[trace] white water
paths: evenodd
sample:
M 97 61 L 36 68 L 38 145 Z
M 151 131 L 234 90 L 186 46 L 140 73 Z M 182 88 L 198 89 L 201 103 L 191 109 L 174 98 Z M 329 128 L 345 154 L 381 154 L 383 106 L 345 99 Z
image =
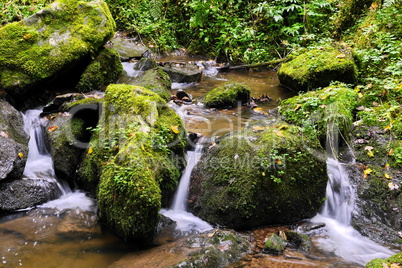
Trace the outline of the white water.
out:
M 171 207 L 169 210 L 163 209 L 161 210 L 161 214 L 172 219 L 177 222 L 176 230 L 177 230 L 184 234 L 195 232 L 203 232 L 212 229 L 211 225 L 195 216 L 187 211 L 187 202 L 190 182 L 192 170 L 200 159 L 202 155 L 202 150 L 203 148 L 202 143 L 198 143 L 194 151 L 187 151 L 187 165 L 185 171 L 182 176 Z
M 27 110 L 24 116 L 25 130 L 30 138 L 28 145 L 29 149 L 26 165 L 23 174 L 23 178 L 26 179 L 33 180 L 48 191 L 55 191 L 59 199 L 53 200 L 39 206 L 39 207 L 52 208 L 61 211 L 68 209 L 78 209 L 84 211 L 95 211 L 95 201 L 85 195 L 85 193 L 78 191 L 72 192 L 69 186 L 66 182 L 62 182 L 57 179 L 55 174 L 52 157 L 47 149 L 43 133 L 44 121 L 39 116 L 42 111 L 41 109 Z
M 59 192 L 59 195 L 72 191 L 66 186 L 61 184 L 56 178 L 53 166 L 53 161 L 47 149 L 43 133 L 43 121 L 39 116 L 42 111 L 41 109 L 34 109 L 32 110 L 27 110 L 24 116 L 24 128 L 26 132 L 30 137 L 28 145 L 28 155 L 26 165 L 23 174 L 23 179 L 35 180 L 36 183 L 40 184 L 45 188 L 51 191 Z
M 339 161 L 332 158 L 328 158 L 327 162 L 329 181 L 327 185 L 326 194 L 327 199 L 320 213 L 312 219 L 313 222 L 320 223 L 324 222 L 326 225 L 324 229 L 324 236 L 318 240 L 319 246 L 326 251 L 331 252 L 344 259 L 352 263 L 364 265 L 369 261 L 375 258 L 386 258 L 394 254 L 391 250 L 375 243 L 355 230 L 350 224 L 354 205 L 355 196 L 354 191 L 349 182 L 349 176 Z

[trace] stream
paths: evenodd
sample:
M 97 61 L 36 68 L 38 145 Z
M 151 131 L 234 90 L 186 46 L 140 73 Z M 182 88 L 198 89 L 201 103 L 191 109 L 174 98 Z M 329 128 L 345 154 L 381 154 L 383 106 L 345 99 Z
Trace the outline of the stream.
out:
M 27 167 L 23 175 L 30 179 L 37 177 L 53 187 L 58 198 L 36 207 L 0 216 L 0 267 L 28 267 L 32 268 L 65 267 L 167 267 L 186 257 L 185 250 L 180 254 L 174 256 L 175 238 L 170 234 L 156 236 L 154 247 L 139 251 L 120 239 L 97 221 L 95 200 L 88 197 L 84 192 L 71 190 L 65 183 L 60 182 L 55 178 L 51 160 L 45 146 L 39 137 L 40 122 L 37 117 L 41 110 L 32 110 L 25 113 L 25 118 L 31 118 L 31 123 L 26 123 L 27 131 L 31 135 Z M 188 84 L 173 84 L 173 93 L 181 89 L 192 95 L 193 100 L 191 104 L 179 106 L 171 101 L 170 106 L 182 117 L 188 131 L 199 133 L 208 138 L 220 136 L 242 128 L 255 121 L 275 116 L 270 110 L 278 107 L 278 100 L 295 96 L 294 92 L 280 86 L 275 72 L 271 71 L 259 72 L 234 71 L 226 73 L 207 72 L 200 83 Z M 267 227 L 243 232 L 256 247 L 255 252 L 229 267 L 363 267 L 368 260 L 377 257 L 387 257 L 394 252 L 361 236 L 349 225 L 351 212 L 353 205 L 353 191 L 347 182 L 343 182 L 348 196 L 342 197 L 341 204 L 326 204 L 321 213 L 311 220 L 310 224 L 325 222 L 328 226 L 312 233 L 313 249 L 308 253 L 288 248 L 282 256 L 273 256 L 262 253 L 261 247 L 267 234 L 281 230 L 289 230 L 290 226 Z M 186 199 L 190 174 L 193 168 L 202 155 L 202 144 L 201 140 L 194 150 L 187 153 L 188 164 L 183 174 L 172 207 L 161 210 L 161 214 L 171 218 L 178 222 L 176 230 L 181 232 L 177 239 L 184 236 L 209 230 L 213 227 L 186 211 Z M 235 81 L 244 83 L 251 87 L 253 98 L 266 93 L 273 100 L 261 104 L 253 110 L 245 106 L 227 110 L 205 109 L 199 100 L 206 92 L 227 81 Z M 345 178 L 344 172 L 339 162 L 330 159 L 328 162 L 330 182 L 327 191 L 327 199 L 336 198 L 346 193 L 334 194 L 331 189 L 332 179 Z M 137 75 L 131 71 L 133 63 L 123 63 L 129 77 Z

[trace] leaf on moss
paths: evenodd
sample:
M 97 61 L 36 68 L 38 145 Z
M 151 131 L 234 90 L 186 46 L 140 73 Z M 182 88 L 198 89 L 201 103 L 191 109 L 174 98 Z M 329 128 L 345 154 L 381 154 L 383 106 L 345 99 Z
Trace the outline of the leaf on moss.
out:
M 396 184 L 392 182 L 389 182 L 388 185 L 389 189 L 392 190 L 398 190 L 399 188 L 400 187 Z
M 297 104 L 295 108 L 294 107 L 294 111 L 296 111 L 302 107 L 302 105 L 301 104 Z
M 257 126 L 253 126 L 253 132 L 257 132 L 262 131 L 266 129 L 266 127 Z
M 19 152 L 18 155 L 21 160 L 24 156 L 25 155 L 21 152 Z
M 8 138 L 9 137 L 7 133 L 3 131 L 0 131 L 0 137 Z
M 56 130 L 58 127 L 59 126 L 50 126 L 52 127 L 48 127 L 48 132 L 52 132 Z
M 394 154 L 394 150 L 395 149 L 391 148 L 388 153 L 388 155 L 393 155 Z
M 385 173 L 384 176 L 386 179 L 392 179 L 392 175 L 391 177 L 388 173 Z
M 392 127 L 390 126 L 392 125 L 389 125 L 385 127 L 384 130 L 385 132 L 390 131 Z
M 363 172 L 364 174 L 364 178 L 367 178 L 368 176 L 372 171 L 372 169 L 368 168 L 369 169 L 365 169 Z
M 274 132 L 276 133 L 275 134 L 279 137 L 283 137 L 284 135 L 282 131 L 278 130 Z
M 171 126 L 171 130 L 176 134 L 178 134 L 180 131 L 178 126 Z
M 368 151 L 367 154 L 369 157 L 374 157 L 374 152 L 372 151 Z
M 91 146 L 88 150 L 87 155 L 91 154 L 93 152 L 93 148 Z

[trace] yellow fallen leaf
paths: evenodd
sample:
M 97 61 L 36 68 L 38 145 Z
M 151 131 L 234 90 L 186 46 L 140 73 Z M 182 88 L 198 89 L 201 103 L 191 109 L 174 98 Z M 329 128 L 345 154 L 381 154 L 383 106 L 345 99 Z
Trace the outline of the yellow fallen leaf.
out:
M 388 169 L 390 166 L 387 162 L 384 166 L 385 169 Z
M 301 104 L 297 104 L 295 108 L 294 107 L 294 111 L 296 111 L 303 106 Z
M 393 155 L 394 151 L 393 148 L 391 148 L 388 153 L 388 155 Z
M 143 144 L 141 142 L 141 149 L 145 151 L 146 150 Z
M 281 159 L 276 159 L 275 163 L 279 164 L 280 165 L 284 164 L 283 163 Z
M 385 173 L 384 176 L 386 179 L 392 179 L 392 175 L 391 177 L 388 173 Z
M 283 137 L 284 136 L 282 131 L 278 130 L 279 131 L 275 131 L 275 134 L 279 137 Z
M 360 90 L 360 87 L 357 87 L 353 90 L 356 92 L 360 92 L 361 88 Z
M 26 40 L 30 38 L 31 38 L 31 34 L 27 33 L 25 34 L 24 34 L 23 38 Z
M 178 126 L 171 126 L 171 130 L 176 134 L 178 134 L 180 131 Z
M 368 151 L 367 154 L 369 157 L 374 157 L 374 152 L 372 151 Z
M 278 128 L 280 130 L 285 129 L 289 126 L 285 125 L 280 125 Z
M 93 152 L 93 148 L 91 146 L 88 150 L 87 155 L 91 154 Z
M 18 154 L 18 155 L 21 160 L 24 156 L 25 155 L 21 152 L 19 153 Z
M 0 131 L 0 137 L 8 138 L 9 137 L 7 133 L 3 131 Z
M 265 176 L 266 175 L 265 172 L 262 172 L 262 176 Z
M 50 126 L 52 127 L 48 127 L 48 132 L 51 132 L 57 129 L 59 127 L 57 126 Z
M 266 129 L 266 127 L 257 126 L 253 126 L 253 132 L 257 132 L 262 131 Z
M 369 169 L 365 169 L 363 172 L 364 174 L 364 178 L 367 178 L 368 176 L 372 171 L 372 169 L 368 168 Z
M 344 58 L 347 56 L 343 53 L 342 53 L 338 55 L 337 54 L 336 58 Z
M 358 97 L 359 99 L 363 98 L 363 94 L 362 93 L 358 93 Z
M 391 125 L 389 125 L 385 127 L 384 130 L 386 131 L 390 131 L 391 129 Z

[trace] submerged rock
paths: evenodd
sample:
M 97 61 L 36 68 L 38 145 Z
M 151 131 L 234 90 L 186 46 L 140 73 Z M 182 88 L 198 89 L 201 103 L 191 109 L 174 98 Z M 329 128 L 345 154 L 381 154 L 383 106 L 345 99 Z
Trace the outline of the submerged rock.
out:
M 314 216 L 319 210 L 325 199 L 325 191 L 328 178 L 327 174 L 325 158 L 317 158 L 317 155 L 325 155 L 317 139 L 303 134 L 302 128 L 284 124 L 275 124 L 273 125 L 256 125 L 248 129 L 225 136 L 218 141 L 216 145 L 207 152 L 193 171 L 190 192 L 190 208 L 193 213 L 212 224 L 238 229 L 252 228 L 272 224 L 292 223 L 302 219 Z
M 328 46 L 319 48 L 310 50 L 297 56 L 292 60 L 283 64 L 278 71 L 278 77 L 281 83 L 297 92 L 311 90 L 320 87 L 327 87 L 331 82 L 336 81 L 352 84 L 357 80 L 357 68 L 354 62 L 351 49 L 345 46 L 337 46 L 339 47 Z
M 177 185 L 184 155 L 186 133 L 183 128 L 181 119 L 167 106 L 166 102 L 155 93 L 142 87 L 129 85 L 110 85 L 106 90 L 101 117 L 98 125 L 79 171 L 80 179 L 92 185 L 98 185 L 97 197 L 100 219 L 110 228 L 126 241 L 133 241 L 149 243 L 153 237 L 159 218 L 159 211 L 161 207 L 161 195 L 166 191 L 173 190 Z
M 286 240 L 275 234 L 271 234 L 265 243 L 264 247 L 264 251 L 265 251 L 271 254 L 277 254 L 275 255 L 282 254 L 285 249 L 286 245 L 287 245 Z
M 20 179 L 22 176 L 28 153 L 28 142 L 29 138 L 24 129 L 24 124 L 22 114 L 19 112 L 7 102 L 0 99 L 0 181 L 4 179 Z
M 204 102 L 205 106 L 209 108 L 220 108 L 237 107 L 238 103 L 243 104 L 247 103 L 250 98 L 251 90 L 249 87 L 237 82 L 231 82 L 222 85 L 208 92 L 205 97 Z
M 71 0 L 61 0 L 53 3 L 25 20 L 8 24 L 0 29 L 0 87 L 13 97 L 21 98 L 24 93 L 37 84 L 55 76 L 66 70 L 74 68 L 83 58 L 94 56 L 100 47 L 104 45 L 114 34 L 115 24 L 113 19 L 105 2 L 97 0 L 91 2 Z

